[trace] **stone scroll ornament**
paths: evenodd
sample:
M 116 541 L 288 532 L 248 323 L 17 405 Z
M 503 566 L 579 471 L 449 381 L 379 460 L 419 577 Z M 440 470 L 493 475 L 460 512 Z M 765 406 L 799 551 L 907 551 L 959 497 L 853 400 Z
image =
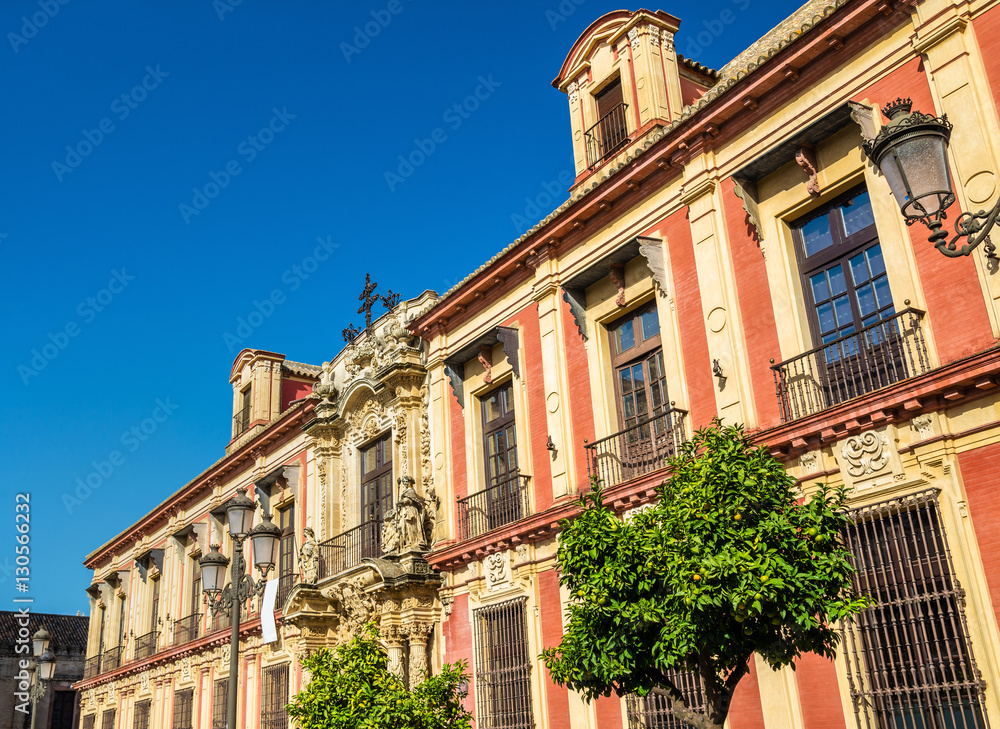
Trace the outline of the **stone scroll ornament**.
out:
M 888 442 L 886 437 L 874 431 L 867 431 L 847 439 L 842 449 L 842 454 L 848 465 L 848 474 L 856 478 L 871 474 L 884 468 L 889 461 Z

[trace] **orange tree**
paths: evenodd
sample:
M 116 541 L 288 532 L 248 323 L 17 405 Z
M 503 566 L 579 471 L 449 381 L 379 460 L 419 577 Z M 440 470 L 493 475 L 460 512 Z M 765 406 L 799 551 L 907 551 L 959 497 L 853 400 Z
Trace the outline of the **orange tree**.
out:
M 846 524 L 844 490 L 821 490 L 803 504 L 796 499 L 793 480 L 764 448 L 755 446 L 740 426 L 723 426 L 717 419 L 680 447 L 651 507 L 622 522 L 604 501 L 600 483 L 581 497 L 582 513 L 562 525 L 558 555 L 561 582 L 572 594 L 568 624 L 560 644 L 541 655 L 554 680 L 591 698 L 612 693 L 646 695 L 656 687 L 669 694 L 671 712 L 694 728 L 720 728 L 728 715 L 734 691 L 755 652 L 773 669 L 792 664 L 805 651 L 833 657 L 838 636 L 832 624 L 867 607 L 867 600 L 851 593 L 849 554 L 839 537 Z M 704 710 L 689 707 L 674 678 L 684 672 L 696 672 L 704 689 Z
M 324 649 L 304 659 L 301 666 L 312 675 L 306 688 L 294 697 L 286 709 L 300 729 L 470 729 L 471 716 L 462 703 L 465 694 L 463 687 L 468 680 L 464 663 L 445 665 L 438 675 L 428 677 L 411 691 L 401 680 L 388 670 L 387 657 L 378 639 L 378 631 L 374 624 L 369 624 L 348 643 L 337 648 L 335 652 Z

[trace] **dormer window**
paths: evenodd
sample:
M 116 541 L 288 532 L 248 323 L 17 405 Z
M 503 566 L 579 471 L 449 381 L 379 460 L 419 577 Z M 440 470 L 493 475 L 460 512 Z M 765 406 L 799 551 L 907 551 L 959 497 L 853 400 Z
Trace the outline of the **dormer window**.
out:
M 590 167 L 595 167 L 624 146 L 628 141 L 628 133 L 626 115 L 627 106 L 624 102 L 621 79 L 620 75 L 594 95 L 598 120 L 586 133 L 588 163 Z
M 250 422 L 252 386 L 248 386 L 241 391 L 241 408 L 234 417 L 234 433 L 233 437 L 236 438 L 247 430 Z

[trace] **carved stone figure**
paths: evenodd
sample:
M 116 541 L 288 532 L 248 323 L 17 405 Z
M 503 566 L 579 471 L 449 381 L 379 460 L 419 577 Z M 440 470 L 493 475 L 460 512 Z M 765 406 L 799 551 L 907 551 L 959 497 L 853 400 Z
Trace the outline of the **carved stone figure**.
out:
M 396 552 L 399 548 L 399 531 L 397 525 L 398 514 L 396 508 L 386 512 L 382 527 L 381 538 L 382 549 L 384 553 L 389 554 Z
M 303 531 L 304 540 L 300 549 L 299 558 L 299 563 L 300 571 L 306 584 L 314 584 L 318 581 L 319 558 L 319 548 L 312 528 L 306 527 Z
M 423 538 L 426 544 L 430 546 L 434 544 L 438 510 L 440 505 L 440 501 L 433 486 L 427 489 L 427 497 L 424 503 L 423 526 Z
M 400 544 L 402 549 L 421 548 L 423 541 L 423 522 L 422 515 L 424 502 L 412 487 L 414 481 L 412 477 L 404 476 L 399 479 L 402 489 L 397 509 L 398 513 L 398 524 Z

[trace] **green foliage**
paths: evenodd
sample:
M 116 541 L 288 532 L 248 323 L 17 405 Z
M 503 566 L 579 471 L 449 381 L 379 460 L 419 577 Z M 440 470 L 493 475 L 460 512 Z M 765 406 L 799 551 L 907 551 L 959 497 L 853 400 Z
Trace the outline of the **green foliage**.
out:
M 313 675 L 307 688 L 295 696 L 286 709 L 301 729 L 470 729 L 472 715 L 463 707 L 460 685 L 468 679 L 464 662 L 444 666 L 440 674 L 427 678 L 411 691 L 388 670 L 387 657 L 380 644 L 376 627 L 371 623 L 347 644 L 337 648 L 335 654 L 325 649 L 306 658 L 301 665 Z
M 658 487 L 656 505 L 623 523 L 603 501 L 600 485 L 581 497 L 583 513 L 563 525 L 558 556 L 560 580 L 574 599 L 562 643 L 541 655 L 555 681 L 584 693 L 589 699 L 612 692 L 645 694 L 655 687 L 665 688 L 676 700 L 681 696 L 668 677 L 669 670 L 696 671 L 703 678 L 708 706 L 705 727 L 723 724 L 732 694 L 755 651 L 774 669 L 790 664 L 805 651 L 833 657 L 838 636 L 831 624 L 866 607 L 866 600 L 851 594 L 849 554 L 839 538 L 846 523 L 844 490 L 821 489 L 805 504 L 797 502 L 793 480 L 764 448 L 754 446 L 741 427 L 723 426 L 717 419 L 682 446 L 670 465 L 670 478 Z

